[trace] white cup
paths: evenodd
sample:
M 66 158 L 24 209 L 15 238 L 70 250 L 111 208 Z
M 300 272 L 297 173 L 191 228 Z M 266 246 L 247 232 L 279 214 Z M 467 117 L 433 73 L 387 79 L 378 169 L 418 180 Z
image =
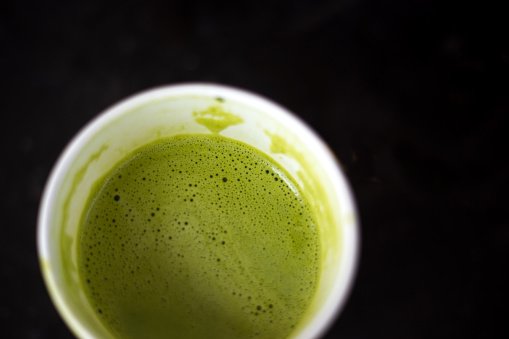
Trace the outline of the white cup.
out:
M 359 233 L 358 218 L 353 198 L 347 182 L 334 155 L 313 130 L 286 109 L 260 96 L 238 89 L 212 84 L 181 84 L 152 89 L 133 96 L 115 105 L 96 117 L 79 132 L 65 149 L 52 171 L 45 188 L 39 211 L 37 241 L 39 258 L 43 276 L 51 297 L 61 316 L 75 335 L 80 338 L 111 338 L 110 334 L 95 315 L 84 294 L 78 274 L 76 253 L 77 233 L 81 215 L 89 196 L 91 186 L 121 160 L 137 148 L 158 139 L 181 134 L 200 133 L 215 133 L 247 143 L 273 158 L 289 172 L 307 197 L 316 215 L 322 247 L 321 275 L 316 294 L 303 318 L 292 333 L 291 338 L 307 339 L 320 337 L 335 320 L 345 303 L 354 279 L 359 253 Z

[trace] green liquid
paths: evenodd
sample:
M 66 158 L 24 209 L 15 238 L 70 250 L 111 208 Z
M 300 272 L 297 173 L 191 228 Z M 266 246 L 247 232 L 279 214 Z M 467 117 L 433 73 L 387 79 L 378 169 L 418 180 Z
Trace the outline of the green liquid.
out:
M 83 215 L 78 244 L 78 260 L 80 275 L 87 297 L 103 323 L 115 337 L 124 338 L 283 338 L 289 335 L 302 317 L 315 294 L 320 272 L 320 244 L 314 218 L 308 204 L 294 182 L 280 166 L 264 154 L 241 142 L 215 135 L 188 135 L 159 140 L 134 152 L 96 184 Z

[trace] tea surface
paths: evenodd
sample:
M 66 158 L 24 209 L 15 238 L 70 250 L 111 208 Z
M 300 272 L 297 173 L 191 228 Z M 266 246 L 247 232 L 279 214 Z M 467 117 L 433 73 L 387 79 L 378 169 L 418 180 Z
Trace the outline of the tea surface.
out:
M 78 264 L 86 295 L 101 320 L 115 337 L 126 338 L 283 338 L 288 336 L 302 317 L 314 296 L 320 273 L 320 241 L 312 212 L 296 184 L 280 166 L 266 155 L 243 143 L 216 135 L 185 135 L 159 140 L 134 152 L 97 183 L 90 197 L 82 219 L 78 243 Z

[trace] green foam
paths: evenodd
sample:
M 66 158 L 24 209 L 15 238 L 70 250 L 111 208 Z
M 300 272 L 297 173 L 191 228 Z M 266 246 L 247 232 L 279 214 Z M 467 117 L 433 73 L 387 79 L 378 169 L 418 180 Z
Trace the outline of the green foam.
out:
M 279 165 L 263 153 L 243 143 L 217 135 L 186 135 L 159 140 L 134 152 L 97 183 L 88 201 L 79 232 L 78 257 L 80 276 L 88 299 L 102 321 L 114 336 L 125 338 L 286 338 L 302 318 L 315 293 L 320 273 L 320 243 L 313 215 L 297 185 Z

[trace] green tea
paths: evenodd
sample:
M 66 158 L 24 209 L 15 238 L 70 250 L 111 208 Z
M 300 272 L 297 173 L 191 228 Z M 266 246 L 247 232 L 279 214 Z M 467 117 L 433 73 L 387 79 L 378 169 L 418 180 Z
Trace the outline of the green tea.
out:
M 89 198 L 79 231 L 78 258 L 80 276 L 88 299 L 104 325 L 116 338 L 282 338 L 289 335 L 302 317 L 314 296 L 320 275 L 320 243 L 317 226 L 309 205 L 295 182 L 283 168 L 265 154 L 239 141 L 216 135 L 186 135 L 159 140 L 135 151 L 97 182 Z

